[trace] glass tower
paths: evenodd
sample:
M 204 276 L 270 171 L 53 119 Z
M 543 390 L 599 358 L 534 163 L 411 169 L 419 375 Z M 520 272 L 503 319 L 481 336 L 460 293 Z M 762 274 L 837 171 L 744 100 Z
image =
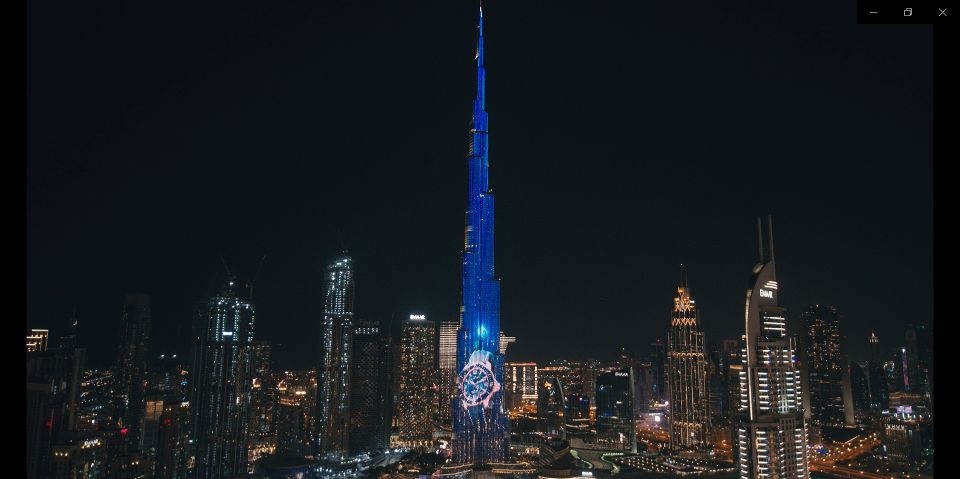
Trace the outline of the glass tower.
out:
M 500 332 L 500 283 L 494 272 L 494 197 L 488 182 L 488 125 L 485 107 L 485 81 L 482 6 L 478 23 L 477 64 L 477 89 L 470 132 L 467 162 L 468 170 L 468 202 L 466 217 L 464 250 L 462 259 L 463 273 L 461 319 L 457 348 L 458 395 L 453 407 L 454 427 L 454 441 L 453 462 L 457 464 L 484 464 L 505 460 L 508 449 L 508 424 L 503 405 L 503 356 L 499 349 Z
M 786 332 L 785 309 L 778 306 L 778 286 L 775 269 L 772 224 L 771 218 L 768 227 L 769 241 L 768 250 L 764 250 L 760 232 L 760 262 L 754 266 L 746 293 L 745 312 L 745 327 L 746 345 L 741 354 L 743 368 L 739 373 L 740 395 L 739 399 L 737 437 L 737 465 L 741 479 L 756 478 L 805 479 L 809 477 L 807 434 L 804 419 L 799 370 L 795 354 L 795 339 Z M 758 217 L 758 233 L 763 229 Z
M 672 447 L 706 445 L 710 440 L 709 392 L 707 388 L 707 364 L 705 355 L 704 334 L 699 329 L 699 314 L 689 288 L 686 284 L 686 275 L 682 274 L 681 284 L 678 288 L 671 317 L 671 326 L 668 338 L 668 352 L 667 373 L 670 402 L 670 437 Z
M 808 386 L 810 421 L 816 425 L 825 426 L 843 427 L 845 420 L 842 380 L 844 363 L 840 346 L 840 330 L 839 326 L 840 316 L 836 308 L 828 305 L 810 305 L 801 315 L 804 328 L 803 335 L 804 355 Z
M 194 326 L 193 366 L 190 371 L 193 382 L 191 409 L 193 413 L 192 427 L 196 450 L 195 478 L 233 477 L 247 472 L 247 437 L 249 424 L 250 400 L 253 373 L 251 358 L 255 322 L 254 305 L 239 294 L 234 281 L 229 281 L 221 291 L 198 308 Z
M 345 252 L 333 258 L 326 272 L 326 284 L 324 293 L 320 345 L 320 362 L 317 374 L 317 431 L 318 457 L 323 458 L 341 459 L 346 456 L 348 449 L 348 424 L 350 416 L 350 362 L 352 353 L 354 288 L 352 258 Z
M 144 386 L 150 325 L 150 317 L 149 296 L 145 294 L 126 294 L 122 309 L 121 334 L 118 350 L 118 356 L 114 387 L 114 419 L 129 431 L 124 437 L 131 450 L 138 450 L 140 445 L 142 415 L 144 408 Z

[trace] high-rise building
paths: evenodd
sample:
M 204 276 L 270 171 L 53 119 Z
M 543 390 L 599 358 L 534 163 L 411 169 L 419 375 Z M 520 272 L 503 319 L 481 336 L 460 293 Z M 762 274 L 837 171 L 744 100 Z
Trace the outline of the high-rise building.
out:
M 667 400 L 666 370 L 666 363 L 667 359 L 666 350 L 666 345 L 661 339 L 657 339 L 655 342 L 650 344 L 650 359 L 652 380 L 650 387 L 651 399 L 658 402 L 662 402 Z
M 180 466 L 182 462 L 184 451 L 183 437 L 180 430 L 181 426 L 183 407 L 179 401 L 165 401 L 160 419 L 158 431 L 157 450 L 154 469 L 154 477 L 158 479 L 172 479 L 184 477 Z
M 193 353 L 191 373 L 192 389 L 190 435 L 195 447 L 195 478 L 231 477 L 247 472 L 247 434 L 249 425 L 250 397 L 253 375 L 251 361 L 255 327 L 255 307 L 232 278 L 219 292 L 197 308 L 193 328 Z
M 285 372 L 278 384 L 278 392 L 279 396 L 276 417 L 276 427 L 278 432 L 276 452 L 278 456 L 287 457 L 302 458 L 312 454 L 313 446 L 313 432 L 315 427 L 313 413 L 316 397 L 317 385 L 310 373 L 298 372 Z
M 539 386 L 537 401 L 537 423 L 536 430 L 547 435 L 560 437 L 561 439 L 565 437 L 564 424 L 565 411 L 566 407 L 564 393 L 560 381 L 555 377 L 550 377 L 544 379 Z
M 905 369 L 904 373 L 905 383 L 905 390 L 914 393 L 929 395 L 930 387 L 930 370 L 932 363 L 932 342 L 929 330 L 924 324 L 908 324 L 905 334 Z
M 477 88 L 470 131 L 469 151 L 467 160 L 468 174 L 468 204 L 466 214 L 465 239 L 462 261 L 463 271 L 461 318 L 461 328 L 458 332 L 458 355 L 457 362 L 459 393 L 454 409 L 453 463 L 462 465 L 483 464 L 505 460 L 508 450 L 508 421 L 504 409 L 502 388 L 504 359 L 500 351 L 500 283 L 494 271 L 494 197 L 488 181 L 489 174 L 487 113 L 485 109 L 485 80 L 482 7 L 478 24 L 477 63 Z
M 871 409 L 876 417 L 883 411 L 889 407 L 889 394 L 887 377 L 884 370 L 884 365 L 879 347 L 879 340 L 875 332 L 871 332 L 868 340 L 869 344 L 868 380 L 870 395 L 869 394 Z
M 839 313 L 835 307 L 827 305 L 810 305 L 800 314 L 803 325 L 803 368 L 806 372 L 808 388 L 805 392 L 809 395 L 809 418 L 813 424 L 820 426 L 842 427 L 845 422 L 842 378 L 844 366 L 840 345 Z
M 345 251 L 334 258 L 327 268 L 323 304 L 320 345 L 320 362 L 317 373 L 317 455 L 322 458 L 341 459 L 347 455 L 349 430 L 350 366 L 352 350 L 354 311 L 354 286 L 352 258 Z
M 434 401 L 433 394 L 436 330 L 434 322 L 426 320 L 425 315 L 410 315 L 409 320 L 403 320 L 400 339 L 400 361 L 398 369 L 400 381 L 398 403 L 400 440 L 409 445 L 426 446 L 430 445 L 433 430 L 432 413 Z
M 26 361 L 26 478 L 58 477 L 72 465 L 78 464 L 77 458 L 70 451 L 78 449 L 76 438 L 80 400 L 81 379 L 84 371 L 85 349 L 77 347 L 76 336 L 77 321 L 71 317 L 67 335 L 62 337 L 55 349 L 41 348 L 27 354 Z M 65 463 L 57 459 L 69 459 Z
M 452 428 L 452 420 L 453 402 L 456 395 L 457 357 L 457 332 L 460 328 L 460 322 L 444 321 L 439 324 L 439 372 L 438 405 L 438 417 L 442 425 L 447 428 Z
M 782 479 L 808 478 L 808 444 L 801 397 L 800 376 L 795 356 L 795 340 L 787 334 L 785 315 L 786 310 L 778 306 L 778 285 L 775 268 L 772 218 L 768 219 L 768 247 L 764 250 L 761 221 L 758 217 L 758 231 L 760 238 L 760 260 L 753 268 L 746 294 L 745 323 L 746 346 L 742 360 L 745 369 L 740 372 L 740 384 L 739 417 L 737 435 L 737 467 L 741 478 L 776 477 Z
M 868 375 L 869 362 L 865 362 L 861 363 L 849 362 L 848 366 L 849 368 L 852 401 L 857 424 L 861 425 L 866 424 L 868 419 L 871 415 L 870 400 L 870 393 Z
M 668 337 L 667 382 L 669 391 L 670 423 L 670 438 L 672 447 L 688 447 L 705 445 L 711 441 L 709 391 L 707 385 L 707 362 L 705 356 L 704 334 L 699 328 L 699 313 L 686 281 L 685 269 L 681 275 L 681 283 L 677 290 L 671 317 L 671 324 Z
M 530 402 L 538 400 L 538 387 L 537 364 L 530 362 L 524 363 L 505 363 L 505 403 L 508 408 L 513 408 L 525 402 Z
M 46 351 L 48 347 L 49 330 L 45 329 L 31 329 L 30 333 L 26 337 L 26 352 L 35 352 Z
M 146 378 L 147 358 L 150 324 L 149 296 L 145 294 L 126 294 L 121 313 L 120 338 L 118 349 L 118 358 L 114 378 L 114 420 L 128 430 L 123 439 L 129 443 L 128 450 L 135 451 L 139 449 L 141 437 L 141 424 L 144 407 L 144 385 Z
M 354 329 L 352 367 L 351 378 L 349 455 L 354 456 L 364 452 L 371 453 L 389 448 L 390 425 L 389 392 L 389 363 L 384 364 L 383 357 L 387 346 L 380 328 L 380 323 L 373 321 L 359 321 Z
M 272 344 L 268 341 L 255 341 L 251 346 L 251 361 L 252 381 L 250 395 L 250 406 L 247 447 L 247 457 L 248 463 L 252 464 L 265 454 L 275 451 L 277 439 L 275 420 L 276 408 L 278 401 L 276 383 L 271 365 L 272 351 Z
M 506 356 L 507 350 L 510 344 L 516 343 L 517 338 L 513 336 L 508 336 L 502 331 L 500 332 L 499 351 L 501 355 Z
M 633 388 L 632 368 L 626 368 L 598 374 L 596 384 L 596 429 L 598 443 L 605 447 L 615 448 L 636 453 L 636 434 L 634 422 L 632 399 L 634 395 Z

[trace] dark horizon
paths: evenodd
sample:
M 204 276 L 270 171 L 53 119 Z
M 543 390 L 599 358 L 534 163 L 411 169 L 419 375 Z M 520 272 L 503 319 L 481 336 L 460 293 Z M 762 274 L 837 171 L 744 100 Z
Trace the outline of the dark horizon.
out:
M 854 360 L 866 359 L 868 332 L 876 329 L 885 352 L 901 344 L 907 323 L 933 324 L 932 29 L 921 25 L 890 28 L 857 24 L 853 8 L 823 16 L 824 5 L 583 5 L 561 1 L 548 7 L 491 1 L 484 4 L 491 182 L 497 198 L 496 269 L 502 280 L 502 330 L 516 339 L 506 360 L 613 359 L 621 346 L 644 354 L 650 342 L 665 335 L 682 262 L 710 345 L 742 334 L 744 290 L 757 257 L 756 216 L 773 214 L 781 305 L 789 308 L 788 328 L 797 330 L 799 313 L 809 304 L 831 304 L 839 308 L 846 352 Z M 27 328 L 44 327 L 56 338 L 77 306 L 80 342 L 89 349 L 89 367 L 108 367 L 114 362 L 124 292 L 149 293 L 152 311 L 151 355 L 174 351 L 185 356 L 194 306 L 227 280 L 220 255 L 241 281 L 256 278 L 257 337 L 284 345 L 277 353 L 281 368 L 310 369 L 315 361 L 323 272 L 329 259 L 345 246 L 355 260 L 357 318 L 397 323 L 414 312 L 436 322 L 456 320 L 460 301 L 468 129 L 473 96 L 476 2 L 236 4 L 150 7 L 63 2 L 27 5 Z

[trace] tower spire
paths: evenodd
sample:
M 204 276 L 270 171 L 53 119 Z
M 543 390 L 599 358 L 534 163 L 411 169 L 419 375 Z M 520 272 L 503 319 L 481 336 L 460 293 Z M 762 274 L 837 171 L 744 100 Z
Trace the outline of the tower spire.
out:
M 485 106 L 485 80 L 484 57 L 483 24 L 483 19 L 482 2 L 480 2 L 478 26 L 478 38 L 476 58 L 478 70 L 477 71 L 477 98 L 476 98 L 478 109 L 482 110 Z

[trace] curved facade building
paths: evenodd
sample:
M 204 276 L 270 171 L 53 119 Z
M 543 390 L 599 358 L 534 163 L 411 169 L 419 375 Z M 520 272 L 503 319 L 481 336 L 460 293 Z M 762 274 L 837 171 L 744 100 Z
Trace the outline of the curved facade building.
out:
M 681 284 L 678 288 L 671 317 L 671 326 L 668 338 L 667 378 L 670 406 L 670 438 L 672 447 L 687 447 L 704 445 L 710 441 L 710 423 L 709 392 L 707 386 L 707 366 L 705 354 L 704 335 L 699 329 L 699 314 L 687 283 L 684 271 Z
M 754 265 L 746 293 L 745 312 L 745 328 L 746 346 L 741 355 L 743 369 L 739 374 L 740 394 L 738 411 L 737 444 L 737 465 L 741 479 L 764 478 L 797 479 L 809 477 L 807 436 L 802 405 L 800 374 L 795 355 L 795 340 L 786 333 L 785 309 L 778 306 L 778 285 L 775 268 L 772 227 L 772 218 L 768 220 L 768 250 L 763 248 L 762 225 L 758 217 L 758 228 L 760 235 L 760 262 Z

